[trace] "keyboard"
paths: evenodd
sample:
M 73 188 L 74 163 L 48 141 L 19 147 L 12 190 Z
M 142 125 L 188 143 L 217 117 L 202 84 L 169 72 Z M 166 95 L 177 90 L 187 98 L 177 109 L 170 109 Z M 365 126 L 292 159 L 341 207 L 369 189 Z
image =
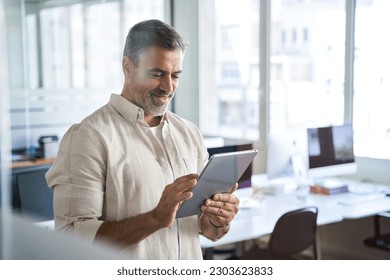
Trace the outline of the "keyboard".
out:
M 374 193 L 370 194 L 364 194 L 358 195 L 360 194 L 355 194 L 351 196 L 345 197 L 341 199 L 338 200 L 338 203 L 342 205 L 350 206 L 357 205 L 373 201 L 382 199 L 386 197 L 386 195 L 382 193 Z

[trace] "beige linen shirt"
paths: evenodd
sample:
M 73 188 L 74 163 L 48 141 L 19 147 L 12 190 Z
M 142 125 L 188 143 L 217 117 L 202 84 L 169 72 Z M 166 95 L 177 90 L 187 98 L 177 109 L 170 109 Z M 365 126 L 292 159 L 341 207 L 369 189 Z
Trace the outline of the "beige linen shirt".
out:
M 119 95 L 112 94 L 109 102 L 78 124 L 73 125 L 63 137 L 56 160 L 46 176 L 49 187 L 54 190 L 54 203 L 55 225 L 57 230 L 70 232 L 85 238 L 92 243 L 99 227 L 105 221 L 118 221 L 153 210 L 157 205 L 165 187 L 179 177 L 191 173 L 200 173 L 208 157 L 201 133 L 194 124 L 168 111 L 162 120 L 162 137 L 166 150 L 161 145 L 145 122 L 143 110 Z M 202 259 L 199 237 L 197 216 L 177 219 L 177 229 L 171 228 L 160 229 L 142 241 L 125 249 L 133 257 L 140 259 Z

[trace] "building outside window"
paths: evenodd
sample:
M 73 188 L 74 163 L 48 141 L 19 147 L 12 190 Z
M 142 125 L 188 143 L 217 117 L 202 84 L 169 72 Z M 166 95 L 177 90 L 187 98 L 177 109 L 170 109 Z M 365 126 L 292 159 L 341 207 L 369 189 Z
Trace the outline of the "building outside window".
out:
M 284 1 L 280 3 L 275 3 L 281 1 L 271 1 L 271 43 L 270 108 L 270 120 L 269 127 L 271 132 L 298 126 L 318 126 L 342 123 L 344 118 L 344 80 L 345 10 L 344 1 Z M 291 30 L 291 36 L 279 41 L 280 35 L 279 30 Z M 332 52 L 327 51 L 331 45 Z
M 363 157 L 370 157 L 382 159 L 390 159 L 390 56 L 389 52 L 390 48 L 390 37 L 385 35 L 390 22 L 388 15 L 390 8 L 390 1 L 376 1 L 358 0 L 356 10 L 354 80 L 354 114 L 353 120 L 355 132 L 355 146 L 356 154 Z
M 199 24 L 200 32 L 200 86 L 201 90 L 200 95 L 200 108 L 204 108 L 200 113 L 200 124 L 202 132 L 207 135 L 216 135 L 228 138 L 236 138 L 258 140 L 259 134 L 258 106 L 259 98 L 259 24 L 259 1 L 247 0 L 239 1 L 227 0 L 200 1 L 200 11 L 201 15 Z

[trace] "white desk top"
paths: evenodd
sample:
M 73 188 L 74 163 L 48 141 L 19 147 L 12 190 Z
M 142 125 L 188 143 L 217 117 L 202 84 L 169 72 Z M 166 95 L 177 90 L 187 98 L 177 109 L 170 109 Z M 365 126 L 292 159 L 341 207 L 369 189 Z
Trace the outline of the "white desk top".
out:
M 260 202 L 249 200 L 252 194 L 252 188 L 244 188 L 236 191 L 236 195 L 241 199 L 241 206 L 252 206 L 250 207 L 241 207 L 238 214 L 232 222 L 230 230 L 223 238 L 216 242 L 211 241 L 202 236 L 200 237 L 201 247 L 206 248 L 213 247 L 257 238 L 263 235 L 271 233 L 278 218 L 286 212 L 308 206 L 315 206 L 319 208 L 317 225 L 324 225 L 343 221 L 345 219 L 356 219 L 374 215 L 381 212 L 390 210 L 390 197 L 383 196 L 383 198 L 373 200 L 369 200 L 353 205 L 342 205 L 340 201 L 358 196 L 363 198 L 365 194 L 344 193 L 342 194 L 329 195 L 309 194 L 305 202 L 299 201 L 295 192 L 286 193 L 274 195 L 262 195 Z M 54 221 L 48 221 L 35 224 L 46 229 L 54 230 Z M 390 185 L 376 184 L 374 192 L 380 192 L 386 189 L 390 192 Z M 254 183 L 262 183 L 265 177 L 261 175 L 255 175 Z M 351 180 L 349 184 L 356 184 L 356 181 Z
M 308 206 L 314 206 L 318 207 L 318 225 L 322 225 L 339 222 L 345 219 L 355 219 L 370 216 L 380 212 L 390 210 L 390 197 L 384 196 L 375 200 L 367 201 L 353 205 L 344 205 L 339 202 L 349 197 L 358 196 L 365 196 L 362 194 L 358 194 L 349 193 L 330 195 L 309 194 L 305 202 L 299 201 L 295 192 L 291 192 L 274 195 L 262 195 L 262 200 L 258 203 L 250 203 L 251 207 L 241 207 L 239 212 L 231 224 L 230 231 L 221 239 L 216 242 L 211 241 L 202 236 L 200 238 L 202 248 L 206 248 L 228 244 L 257 238 L 263 235 L 271 233 L 278 218 L 286 212 Z M 252 188 L 238 189 L 235 194 L 240 198 L 241 206 L 245 206 L 252 194 Z M 254 182 L 262 182 L 263 176 L 255 178 Z M 376 191 L 382 188 L 389 188 L 389 186 L 380 185 Z M 351 184 L 355 182 L 351 181 Z

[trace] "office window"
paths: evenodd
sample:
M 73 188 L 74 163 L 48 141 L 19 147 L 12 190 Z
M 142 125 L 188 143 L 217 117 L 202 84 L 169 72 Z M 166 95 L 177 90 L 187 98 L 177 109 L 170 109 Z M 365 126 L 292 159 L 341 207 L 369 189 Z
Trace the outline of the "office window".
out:
M 239 40 L 239 26 L 237 25 L 224 25 L 220 27 L 221 29 L 221 48 L 226 49 L 232 49 L 236 46 L 235 45 Z
M 270 28 L 271 36 L 270 111 L 270 119 L 269 126 L 271 132 L 294 126 L 317 126 L 342 123 L 344 115 L 344 59 L 345 37 L 345 1 L 271 1 L 271 24 Z M 290 37 L 286 34 L 285 30 L 290 30 Z
M 286 30 L 282 30 L 281 33 L 281 37 L 282 45 L 283 47 L 286 43 L 287 39 Z
M 239 64 L 236 62 L 231 63 L 229 62 L 223 62 L 221 66 L 221 83 L 238 83 L 240 80 L 240 73 Z
M 354 111 L 355 147 L 356 155 L 364 157 L 370 157 L 382 159 L 390 159 L 390 52 L 390 39 L 387 35 L 390 24 L 390 19 L 387 14 L 390 9 L 390 1 L 366 1 L 358 0 L 356 9 L 355 32 L 355 50 L 354 73 Z
M 199 42 L 200 54 L 200 127 L 203 133 L 207 135 L 216 135 L 229 138 L 235 138 L 257 140 L 259 136 L 259 108 L 259 28 L 260 22 L 259 5 L 260 1 L 248 0 L 239 1 L 231 0 L 201 0 L 200 5 L 200 20 L 199 24 L 200 36 Z
M 72 36 L 71 39 L 71 56 L 72 72 L 71 81 L 72 87 L 77 88 L 82 88 L 86 86 L 86 71 L 85 67 L 86 63 L 86 59 L 84 49 L 85 43 L 85 26 L 83 17 L 84 9 L 82 4 L 78 4 L 70 7 L 70 28 Z
M 125 37 L 121 37 L 120 30 L 120 7 L 118 2 L 109 2 L 100 4 L 86 5 L 85 10 L 86 30 L 85 39 L 86 63 L 86 83 L 88 87 L 96 87 L 100 88 L 106 86 L 116 86 L 120 84 L 122 80 L 121 63 L 121 50 L 123 47 Z
M 165 0 L 134 0 L 94 1 L 88 0 L 70 1 L 55 0 L 51 1 L 24 1 L 25 20 L 21 21 L 20 28 L 26 36 L 14 34 L 21 37 L 18 46 L 24 49 L 19 53 L 17 48 L 11 50 L 11 58 L 18 57 L 21 61 L 20 71 L 25 74 L 26 78 L 22 80 L 20 75 L 10 75 L 11 84 L 18 84 L 20 87 L 11 87 L 11 120 L 12 144 L 14 149 L 20 149 L 33 146 L 37 147 L 39 137 L 43 135 L 57 135 L 60 139 L 71 124 L 78 122 L 102 105 L 106 103 L 111 93 L 120 93 L 123 81 L 123 76 L 121 63 L 124 44 L 128 31 L 136 22 L 147 19 L 155 18 L 164 20 L 165 13 L 167 9 Z M 10 60 L 11 65 L 18 64 Z
M 30 14 L 26 16 L 26 27 L 27 33 L 26 31 L 27 37 L 27 56 L 28 60 L 27 64 L 30 69 L 28 79 L 30 89 L 31 88 L 35 88 L 39 87 L 39 77 L 38 73 L 39 69 L 38 60 L 38 49 L 37 26 L 37 18 L 36 14 Z
M 296 29 L 292 29 L 291 32 L 291 39 L 294 44 L 297 40 L 297 33 Z
M 64 88 L 117 87 L 121 85 L 122 81 L 121 60 L 124 41 L 128 31 L 136 22 L 150 18 L 164 19 L 164 0 L 125 0 L 121 1 L 74 1 L 65 5 L 63 1 L 52 1 L 48 5 L 31 2 L 26 3 L 26 27 L 29 60 L 27 66 L 30 79 L 30 88 Z
M 54 7 L 56 8 L 45 9 L 40 12 L 40 22 L 41 38 L 42 57 L 42 61 L 43 87 L 48 88 L 66 88 L 70 87 L 70 70 L 70 42 L 69 21 L 70 17 L 69 8 L 65 7 Z
M 306 42 L 307 42 L 309 38 L 308 39 L 309 35 L 308 33 L 308 29 L 309 28 L 305 27 L 303 29 L 303 41 Z

